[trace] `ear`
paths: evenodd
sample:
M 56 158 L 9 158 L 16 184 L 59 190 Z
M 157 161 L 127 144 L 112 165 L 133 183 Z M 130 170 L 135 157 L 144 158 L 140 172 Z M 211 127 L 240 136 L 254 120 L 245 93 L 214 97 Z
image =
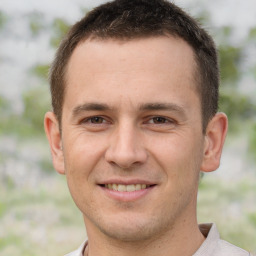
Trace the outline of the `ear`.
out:
M 219 167 L 222 150 L 224 143 L 228 127 L 228 121 L 227 116 L 223 113 L 217 113 L 210 121 L 207 127 L 206 132 L 204 146 L 204 153 L 203 160 L 201 166 L 201 171 L 206 172 L 210 172 L 215 170 Z
M 54 167 L 58 173 L 63 174 L 65 174 L 64 161 L 62 146 L 61 134 L 60 132 L 58 120 L 53 112 L 47 112 L 45 115 L 44 122 L 44 126 L 47 137 L 50 145 L 52 158 L 53 163 Z

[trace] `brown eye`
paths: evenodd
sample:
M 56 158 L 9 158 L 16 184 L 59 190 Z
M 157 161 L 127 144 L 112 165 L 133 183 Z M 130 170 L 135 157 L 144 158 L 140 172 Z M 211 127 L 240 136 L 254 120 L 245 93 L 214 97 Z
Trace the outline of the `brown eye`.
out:
M 155 117 L 153 118 L 152 119 L 153 123 L 156 124 L 162 124 L 167 122 L 169 121 L 165 118 L 163 117 Z
M 94 124 L 102 124 L 104 121 L 105 120 L 101 117 L 96 117 L 98 116 L 94 117 L 93 117 L 89 119 L 90 122 Z

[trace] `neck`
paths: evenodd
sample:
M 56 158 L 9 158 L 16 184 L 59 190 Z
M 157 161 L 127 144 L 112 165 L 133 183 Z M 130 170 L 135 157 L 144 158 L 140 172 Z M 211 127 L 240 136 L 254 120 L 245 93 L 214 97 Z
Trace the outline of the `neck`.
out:
M 145 255 L 150 256 L 173 256 L 179 255 L 190 256 L 194 254 L 203 242 L 205 238 L 200 231 L 196 219 L 194 221 L 183 219 L 183 221 L 174 225 L 171 229 L 164 233 L 157 236 L 153 239 L 147 240 L 143 240 L 134 242 L 126 241 L 122 241 L 110 238 L 101 233 L 102 234 L 93 235 L 88 232 L 88 245 L 85 252 L 84 256 L 111 256 L 115 255 L 122 256 L 126 256 L 130 255 L 137 256 L 141 256 Z

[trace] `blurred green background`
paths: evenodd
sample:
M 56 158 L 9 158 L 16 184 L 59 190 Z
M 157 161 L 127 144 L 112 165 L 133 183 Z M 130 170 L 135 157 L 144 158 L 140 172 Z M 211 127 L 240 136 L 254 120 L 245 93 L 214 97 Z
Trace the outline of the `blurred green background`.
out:
M 82 217 L 70 197 L 64 176 L 60 176 L 53 170 L 48 146 L 43 129 L 43 121 L 44 113 L 51 108 L 47 75 L 48 69 L 60 40 L 71 24 L 78 20 L 90 9 L 103 1 L 62 0 L 50 1 L 8 1 L 0 0 L 0 146 L 0 255 L 10 256 L 15 255 L 27 256 L 38 255 L 62 255 L 78 247 L 86 236 Z M 199 204 L 198 210 L 199 222 L 216 222 L 223 238 L 248 250 L 256 252 L 256 83 L 256 2 L 240 0 L 230 1 L 174 1 L 197 18 L 214 37 L 219 48 L 221 72 L 221 87 L 220 110 L 226 112 L 229 118 L 229 133 L 223 154 L 221 166 L 215 173 L 204 175 L 200 185 L 198 200 Z

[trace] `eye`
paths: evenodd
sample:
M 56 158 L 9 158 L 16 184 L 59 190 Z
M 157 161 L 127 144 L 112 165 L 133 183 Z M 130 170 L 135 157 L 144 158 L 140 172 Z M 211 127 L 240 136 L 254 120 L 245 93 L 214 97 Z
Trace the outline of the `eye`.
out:
M 97 116 L 92 116 L 94 117 L 90 117 L 83 120 L 82 123 L 87 124 L 103 124 L 107 122 L 103 117 Z
M 104 123 L 104 118 L 96 116 L 94 117 L 92 117 L 87 120 L 88 121 L 91 123 L 96 124 L 100 124 Z
M 167 123 L 168 121 L 166 118 L 162 117 L 156 117 L 152 118 L 150 123 L 159 124 Z
M 111 126 L 112 122 L 108 117 L 102 116 L 90 116 L 83 119 L 79 122 L 80 127 L 81 127 L 87 131 L 92 132 L 96 132 L 103 131 L 107 129 Z
M 158 116 L 152 118 L 147 122 L 150 124 L 162 124 L 173 123 L 173 121 L 168 119 L 164 117 Z

